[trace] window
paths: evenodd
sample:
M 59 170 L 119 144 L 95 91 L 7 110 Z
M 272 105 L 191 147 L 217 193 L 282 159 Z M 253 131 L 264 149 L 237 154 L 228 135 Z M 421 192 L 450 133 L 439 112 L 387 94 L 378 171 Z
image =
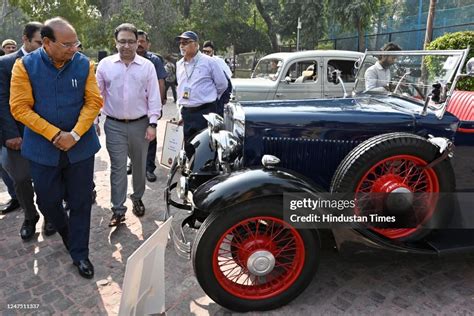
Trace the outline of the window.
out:
M 341 77 L 344 82 L 355 82 L 356 77 L 355 76 L 357 71 L 356 70 L 354 66 L 355 62 L 354 60 L 339 60 L 333 59 L 328 61 L 327 74 L 328 81 L 330 81 L 332 71 L 336 70 L 336 69 L 341 71 Z
M 316 61 L 312 60 L 308 60 L 306 61 L 299 61 L 292 64 L 287 72 L 287 76 L 290 77 L 291 82 L 298 83 L 311 83 L 317 81 L 318 65 Z

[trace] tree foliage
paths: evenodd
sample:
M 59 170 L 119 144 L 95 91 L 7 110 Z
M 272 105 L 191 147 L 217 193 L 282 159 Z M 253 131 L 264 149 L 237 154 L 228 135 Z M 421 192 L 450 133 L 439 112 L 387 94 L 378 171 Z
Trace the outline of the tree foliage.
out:
M 232 46 L 235 53 L 254 51 L 268 53 L 280 50 L 281 45 L 296 47 L 298 17 L 301 19 L 300 44 L 301 49 L 313 49 L 318 47 L 318 41 L 328 37 L 328 26 L 331 25 L 331 34 L 339 35 L 344 31 L 359 31 L 359 50 L 365 49 L 364 34 L 386 30 L 388 26 L 401 22 L 404 15 L 414 15 L 420 0 L 155 0 L 2 0 L 2 10 L 0 14 L 0 35 L 19 39 L 22 22 L 34 20 L 44 21 L 55 16 L 62 16 L 69 20 L 77 30 L 80 39 L 88 49 L 113 49 L 113 31 L 117 25 L 123 22 L 130 22 L 148 32 L 152 42 L 152 50 L 163 54 L 180 52 L 174 38 L 185 30 L 195 30 L 202 40 L 212 39 L 222 54 L 230 51 Z M 473 0 L 447 0 L 439 3 L 438 7 L 447 9 L 468 3 Z M 423 13 L 427 10 L 427 1 L 423 1 Z M 8 10 L 4 9 L 8 3 Z M 468 10 L 462 14 L 469 14 Z
M 465 49 L 470 46 L 471 49 L 467 59 L 474 57 L 474 51 L 471 47 L 474 47 L 474 31 L 466 31 L 464 32 L 459 32 L 446 34 L 440 37 L 433 41 L 428 45 L 427 49 L 432 50 L 438 50 L 461 49 Z M 456 87 L 458 90 L 474 91 L 474 78 L 462 78 L 458 83 Z
M 15 6 L 21 9 L 29 19 L 43 22 L 48 19 L 57 16 L 65 17 L 75 28 L 80 38 L 87 43 L 88 37 L 88 26 L 96 20 L 99 16 L 99 12 L 85 0 L 10 0 L 11 5 Z
M 331 11 L 334 15 L 342 27 L 343 30 L 356 29 L 358 34 L 358 42 L 359 52 L 365 49 L 364 37 L 365 31 L 372 21 L 372 19 L 382 5 L 383 0 L 333 0 L 331 3 Z

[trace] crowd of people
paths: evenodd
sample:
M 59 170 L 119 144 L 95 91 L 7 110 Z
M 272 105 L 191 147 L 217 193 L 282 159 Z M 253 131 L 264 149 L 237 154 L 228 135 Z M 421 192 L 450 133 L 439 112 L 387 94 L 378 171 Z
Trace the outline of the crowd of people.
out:
M 155 182 L 156 130 L 169 87 L 179 109 L 184 132 L 185 149 L 191 136 L 208 125 L 202 115 L 211 112 L 220 112 L 229 98 L 231 72 L 226 63 L 214 55 L 214 44 L 209 41 L 205 42 L 201 54 L 198 35 L 189 30 L 176 37 L 182 57 L 175 65 L 169 55 L 164 59 L 149 51 L 150 41 L 148 34 L 129 23 L 120 24 L 113 33 L 117 53 L 101 59 L 96 68 L 95 63 L 81 53 L 82 45 L 73 26 L 63 18 L 57 16 L 42 23 L 30 22 L 25 25 L 20 49 L 15 41 L 9 39 L 2 41 L 2 49 L 7 55 L 0 57 L 0 106 L 1 174 L 11 198 L 0 210 L 3 214 L 22 208 L 24 212 L 24 220 L 20 229 L 20 237 L 26 242 L 35 236 L 37 223 L 41 212 L 46 220 L 42 231 L 47 236 L 59 234 L 81 276 L 92 279 L 95 269 L 89 259 L 89 239 L 91 208 L 95 200 L 94 169 L 94 156 L 99 150 L 100 120 L 104 119 L 105 144 L 110 158 L 111 218 L 108 226 L 118 226 L 126 220 L 127 173 L 131 173 L 133 192 L 130 196 L 133 214 L 138 217 L 144 216 L 146 208 L 142 201 L 146 180 Z M 131 163 L 127 168 L 128 157 Z

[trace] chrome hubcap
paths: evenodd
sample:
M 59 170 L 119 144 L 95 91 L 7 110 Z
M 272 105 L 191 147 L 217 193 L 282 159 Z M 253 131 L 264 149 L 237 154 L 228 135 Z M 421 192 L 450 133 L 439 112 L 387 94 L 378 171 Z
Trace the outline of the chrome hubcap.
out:
M 269 274 L 273 269 L 275 265 L 275 258 L 271 252 L 264 250 L 259 250 L 250 255 L 247 261 L 247 267 L 251 274 L 258 276 L 263 276 Z

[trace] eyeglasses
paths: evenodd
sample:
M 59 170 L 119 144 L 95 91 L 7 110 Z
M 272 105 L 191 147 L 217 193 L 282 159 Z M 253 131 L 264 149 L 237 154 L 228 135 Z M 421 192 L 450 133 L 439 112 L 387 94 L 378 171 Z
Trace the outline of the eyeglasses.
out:
M 196 41 L 191 40 L 189 41 L 179 41 L 179 45 L 186 46 L 191 43 Z
M 211 55 L 212 54 L 212 50 L 207 50 L 203 49 L 202 52 L 207 55 Z
M 117 41 L 117 44 L 121 46 L 124 46 L 128 44 L 130 46 L 135 45 L 137 42 L 137 40 L 119 40 L 121 41 Z
M 79 41 L 77 41 L 73 43 L 62 43 L 58 41 L 54 41 L 52 42 L 58 44 L 62 47 L 68 49 L 75 48 L 79 48 L 77 47 L 81 46 L 81 42 Z

